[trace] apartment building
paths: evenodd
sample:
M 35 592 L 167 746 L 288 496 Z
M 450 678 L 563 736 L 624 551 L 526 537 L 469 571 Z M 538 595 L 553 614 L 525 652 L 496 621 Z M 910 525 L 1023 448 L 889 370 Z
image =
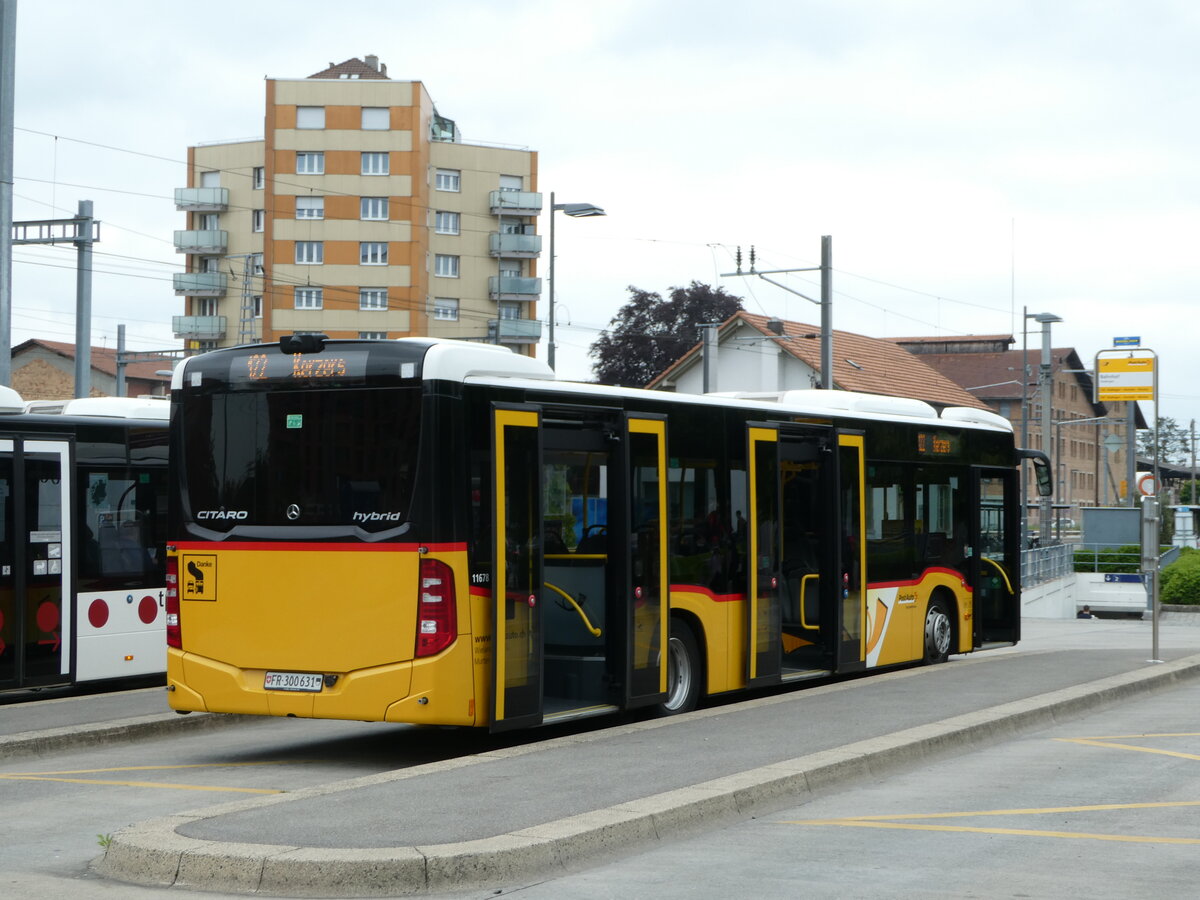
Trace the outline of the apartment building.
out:
M 542 331 L 536 308 L 542 285 L 536 269 L 542 243 L 535 224 L 543 202 L 537 190 L 537 153 L 530 150 L 463 142 L 456 122 L 439 114 L 423 82 L 392 80 L 376 56 L 331 65 L 308 78 L 265 80 L 265 132 L 262 140 L 198 144 L 188 149 L 189 185 L 175 191 L 176 208 L 187 215 L 186 228 L 174 233 L 177 252 L 186 255 L 186 271 L 174 276 L 175 293 L 185 298 L 185 314 L 173 318 L 174 335 L 198 350 L 275 339 L 294 332 L 322 332 L 337 338 L 390 338 L 425 335 L 502 343 L 531 356 Z

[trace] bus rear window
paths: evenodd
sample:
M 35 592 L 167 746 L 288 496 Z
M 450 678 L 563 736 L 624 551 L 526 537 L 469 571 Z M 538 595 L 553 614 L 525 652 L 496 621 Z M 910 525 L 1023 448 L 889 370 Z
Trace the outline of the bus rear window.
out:
M 182 464 L 187 505 L 194 523 L 211 530 L 228 531 L 239 525 L 272 526 L 351 526 L 374 532 L 392 529 L 408 521 L 416 466 L 421 394 L 419 387 L 384 389 L 360 389 L 209 393 L 193 393 L 183 401 Z

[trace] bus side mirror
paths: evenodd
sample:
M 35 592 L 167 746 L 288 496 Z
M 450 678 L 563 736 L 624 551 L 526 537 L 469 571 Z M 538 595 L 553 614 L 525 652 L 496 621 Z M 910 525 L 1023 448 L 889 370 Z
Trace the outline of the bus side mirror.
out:
M 1052 496 L 1054 487 L 1049 457 L 1041 451 L 1023 449 L 1018 451 L 1020 458 L 1027 459 L 1032 462 L 1038 495 L 1044 497 Z

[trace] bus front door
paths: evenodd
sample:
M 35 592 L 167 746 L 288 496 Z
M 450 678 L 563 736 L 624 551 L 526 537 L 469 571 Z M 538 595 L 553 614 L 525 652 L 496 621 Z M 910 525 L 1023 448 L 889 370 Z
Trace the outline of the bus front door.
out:
M 1017 563 L 1019 559 L 1019 521 L 1010 511 L 1017 508 L 1017 474 L 1014 470 L 977 468 L 972 471 L 972 492 L 971 505 L 975 512 L 971 537 L 972 551 L 968 567 L 974 599 L 973 647 L 1014 643 L 1020 639 L 1020 588 Z
M 538 408 L 496 404 L 493 409 L 492 449 L 493 517 L 493 678 L 491 731 L 499 731 L 540 724 L 543 716 L 543 648 L 541 594 L 543 562 L 541 544 L 542 507 L 541 458 L 541 423 Z
M 70 442 L 65 440 L 25 440 L 0 440 L 0 663 L 0 688 L 47 686 L 70 681 L 71 637 L 71 565 Z
M 865 442 L 862 433 L 840 432 L 837 438 L 836 515 L 835 519 L 837 544 L 833 557 L 836 561 L 836 587 L 841 597 L 836 665 L 839 672 L 864 670 L 868 632 L 865 626 L 876 624 L 867 614 L 867 574 L 865 532 Z

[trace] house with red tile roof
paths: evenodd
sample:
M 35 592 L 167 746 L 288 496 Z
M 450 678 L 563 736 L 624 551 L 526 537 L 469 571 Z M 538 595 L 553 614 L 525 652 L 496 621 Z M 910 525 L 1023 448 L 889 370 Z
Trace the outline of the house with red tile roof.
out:
M 802 323 L 772 319 L 741 310 L 720 325 L 717 337 L 717 362 L 711 367 L 710 392 L 771 392 L 812 388 L 819 382 L 820 354 L 819 327 Z M 917 398 L 939 408 L 955 406 L 989 409 L 986 403 L 893 342 L 844 331 L 833 330 L 833 382 L 836 389 L 889 396 Z M 699 344 L 650 382 L 648 388 L 689 393 L 703 393 L 703 357 Z

